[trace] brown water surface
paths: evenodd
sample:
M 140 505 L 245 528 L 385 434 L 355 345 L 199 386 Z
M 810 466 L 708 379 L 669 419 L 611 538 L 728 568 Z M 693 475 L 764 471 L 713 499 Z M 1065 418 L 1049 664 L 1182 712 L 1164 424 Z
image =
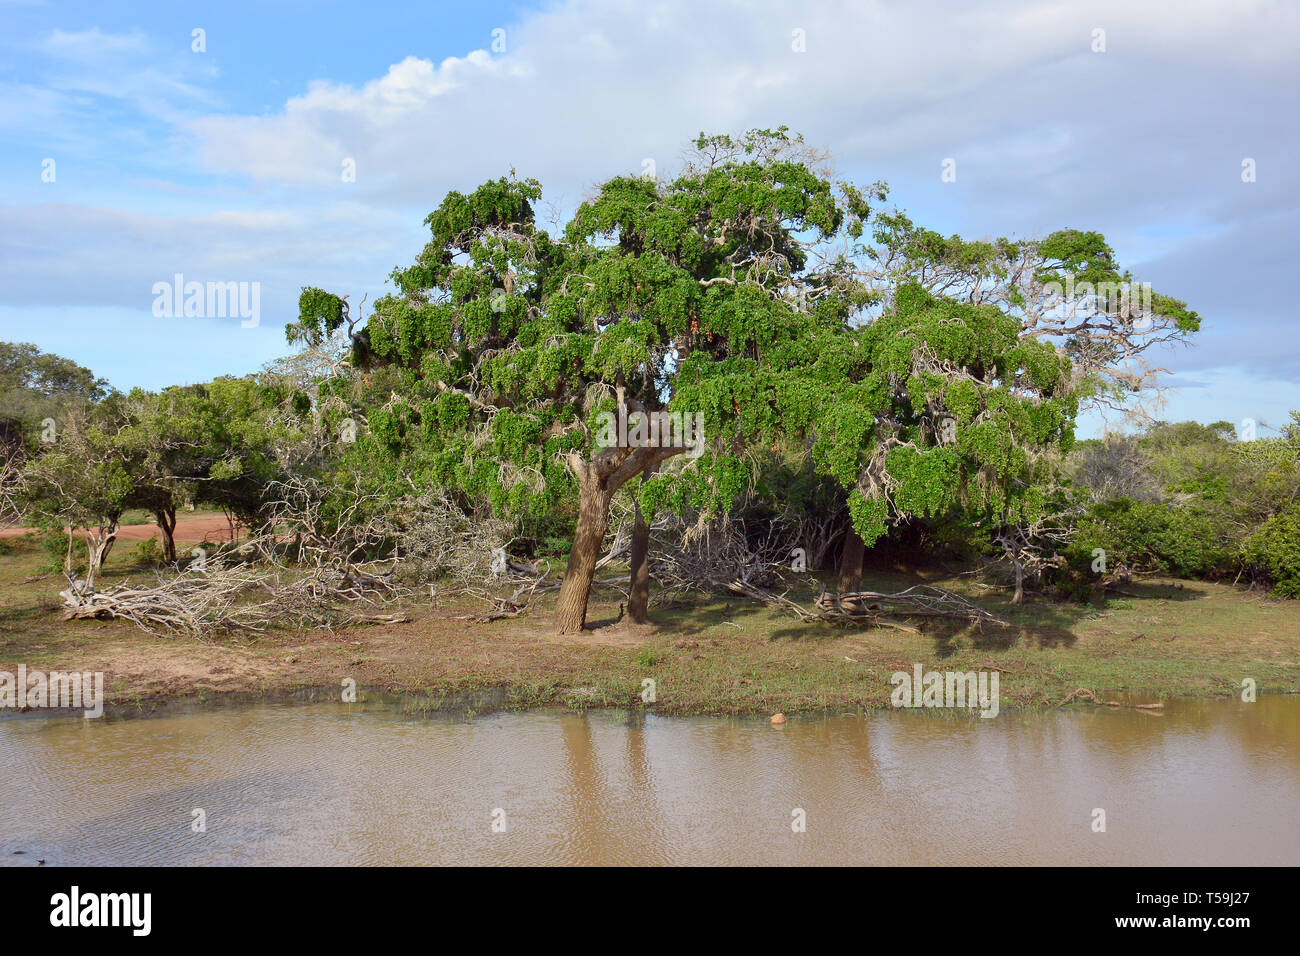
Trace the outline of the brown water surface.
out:
M 622 712 L 502 714 L 468 720 L 418 717 L 368 706 L 268 704 L 119 722 L 63 717 L 0 720 L 0 864 L 102 864 L 1300 864 L 1300 697 L 1262 697 L 1257 703 L 1173 701 L 1162 716 L 1131 710 L 1088 708 L 971 719 L 904 713 L 793 720 L 781 727 L 751 720 L 642 718 Z M 1092 831 L 1094 807 L 1106 812 L 1106 833 Z M 206 813 L 206 832 L 192 832 L 195 808 Z M 795 808 L 804 810 L 806 832 L 792 832 Z

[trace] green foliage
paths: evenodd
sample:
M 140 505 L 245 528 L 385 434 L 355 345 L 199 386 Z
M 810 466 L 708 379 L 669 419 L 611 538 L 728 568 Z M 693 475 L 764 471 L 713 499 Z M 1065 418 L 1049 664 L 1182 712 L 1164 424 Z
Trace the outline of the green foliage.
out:
M 1045 343 L 1021 339 L 1017 319 L 992 306 L 953 302 L 933 295 L 914 282 L 902 284 L 891 310 L 852 336 L 853 359 L 845 363 L 832 354 L 833 367 L 819 374 L 824 386 L 811 417 L 814 460 L 850 492 L 849 504 L 856 531 L 870 544 L 885 532 L 890 522 L 968 512 L 1011 518 L 1034 512 L 1042 504 L 1032 493 L 1032 461 L 1051 447 L 1069 447 L 1078 402 L 1069 389 L 1070 360 Z
M 1279 593 L 1290 593 L 1283 582 L 1290 578 L 1289 515 L 1300 490 L 1300 413 L 1292 412 L 1292 421 L 1279 436 L 1239 442 L 1234 426 L 1226 421 L 1210 424 L 1157 422 L 1135 437 L 1090 443 L 1071 459 L 1079 480 L 1092 483 L 1095 502 L 1082 520 L 1073 563 L 1082 567 L 1090 548 L 1098 547 L 1134 568 L 1144 568 L 1188 576 L 1234 575 L 1245 567 L 1279 584 Z M 1106 497 L 1117 487 L 1140 489 L 1147 500 L 1140 502 Z
M 1276 593 L 1293 598 L 1300 598 L 1300 505 L 1293 504 L 1263 524 L 1260 528 L 1247 542 L 1245 548 L 1246 560 L 1260 569 L 1274 582 Z
M 1120 406 L 1151 383 L 1149 375 L 1135 374 L 1128 360 L 1157 343 L 1185 341 L 1200 328 L 1200 317 L 1183 302 L 1136 282 L 1130 273 L 1122 269 L 1101 233 L 1065 228 L 1038 240 L 966 240 L 919 227 L 900 212 L 875 217 L 874 236 L 878 246 L 869 257 L 887 266 L 888 281 L 899 282 L 904 276 L 953 298 L 998 305 L 1041 342 L 1058 348 L 1073 361 L 1079 379 L 1078 398 Z
M 11 443 L 25 445 L 29 451 L 37 451 L 43 421 L 57 419 L 70 404 L 93 404 L 108 394 L 108 382 L 94 376 L 93 372 L 61 356 L 43 352 L 30 343 L 0 342 L 0 445 Z
M 300 295 L 298 323 L 286 325 L 286 338 L 292 344 L 300 341 L 310 345 L 319 345 L 343 324 L 346 304 L 340 297 L 317 288 L 304 288 Z
M 163 557 L 161 548 L 157 538 L 147 538 L 138 542 L 132 553 L 132 561 L 137 565 L 148 568 L 156 567 L 162 563 Z
M 1079 533 L 1072 550 L 1076 564 L 1091 561 L 1092 549 L 1103 548 L 1112 567 L 1123 565 L 1135 570 L 1151 570 L 1186 577 L 1205 576 L 1226 571 L 1232 555 L 1224 543 L 1226 527 L 1211 513 L 1193 506 L 1173 507 L 1158 503 L 1119 498 L 1092 506 L 1079 523 Z
M 65 527 L 60 527 L 55 521 L 47 519 L 40 522 L 35 530 L 28 535 L 33 535 L 45 558 L 38 568 L 42 573 L 57 573 L 63 570 L 69 551 L 70 538 Z
M 57 423 L 58 440 L 27 464 L 28 502 L 38 516 L 63 526 L 84 527 L 114 524 L 129 505 L 135 486 L 128 457 L 117 439 L 129 418 L 129 410 L 123 396 L 114 395 L 94 406 L 75 405 L 65 408 Z
M 417 483 L 441 486 L 468 502 L 488 502 L 494 512 L 535 518 L 572 510 L 577 491 L 568 456 L 591 462 L 599 451 L 597 415 L 615 410 L 617 389 L 643 408 L 702 414 L 709 450 L 690 462 L 678 460 L 639 488 L 646 508 L 727 507 L 756 480 L 756 471 L 738 457 L 745 449 L 769 446 L 808 425 L 820 383 L 807 375 L 820 347 L 829 348 L 863 293 L 850 282 L 829 283 L 807 310 L 788 292 L 805 277 L 809 245 L 860 232 L 868 201 L 859 190 L 842 190 L 800 160 L 802 143 L 784 130 L 754 132 L 742 138 L 702 136 L 697 147 L 709 155 L 669 182 L 618 176 L 601 185 L 556 238 L 537 226 L 534 209 L 542 194 L 538 182 L 510 177 L 487 182 L 471 193 L 451 192 L 426 220 L 432 239 L 412 266 L 392 273 L 398 292 L 379 300 L 360 335 L 365 365 L 400 368 L 401 384 L 382 408 L 368 411 L 369 440 Z M 306 289 L 300 325 L 322 328 L 323 300 L 318 290 Z

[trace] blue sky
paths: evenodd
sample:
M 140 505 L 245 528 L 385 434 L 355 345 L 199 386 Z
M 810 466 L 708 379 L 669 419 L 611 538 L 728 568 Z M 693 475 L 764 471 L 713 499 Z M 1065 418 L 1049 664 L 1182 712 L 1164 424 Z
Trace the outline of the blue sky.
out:
M 1300 89 L 1300 14 L 1292 3 L 1186 1 L 1176 6 L 1146 2 L 786 2 L 318 3 L 71 3 L 0 0 L 0 339 L 30 341 L 87 365 L 120 388 L 151 387 L 252 371 L 287 350 L 281 331 L 304 284 L 375 298 L 393 267 L 410 262 L 424 242 L 423 218 L 450 188 L 468 188 L 511 169 L 541 179 L 561 215 L 602 177 L 642 169 L 646 158 L 669 172 L 695 133 L 787 124 L 832 152 L 839 175 L 891 184 L 891 199 L 924 225 L 970 237 L 1041 234 L 1063 226 L 1102 230 L 1137 277 L 1190 303 L 1207 321 L 1197 346 L 1156 357 L 1173 373 L 1162 418 L 1282 423 L 1299 403 L 1300 347 L 1286 292 L 1300 237 L 1294 90 Z M 156 317 L 152 287 L 178 273 L 190 280 L 261 283 L 261 325 L 243 329 L 238 319 Z M 940 182 L 945 158 L 957 160 L 957 182 Z M 1241 181 L 1246 158 L 1255 162 L 1255 182 Z

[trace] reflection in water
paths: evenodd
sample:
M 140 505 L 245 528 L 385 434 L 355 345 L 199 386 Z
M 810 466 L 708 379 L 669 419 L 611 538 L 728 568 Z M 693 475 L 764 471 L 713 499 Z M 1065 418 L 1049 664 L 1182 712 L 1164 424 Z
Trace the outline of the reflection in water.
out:
M 795 720 L 777 729 L 764 721 L 644 718 L 624 712 L 504 714 L 458 723 L 334 705 L 267 705 L 114 723 L 65 717 L 0 720 L 0 764 L 4 769 L 0 822 L 0 864 L 101 864 L 417 864 L 478 863 L 729 864 L 1300 864 L 1300 697 L 1266 697 L 1257 702 L 1173 702 L 1163 716 L 1132 710 L 1086 709 L 966 720 L 905 713 Z M 807 833 L 791 832 L 791 810 L 799 806 L 807 813 Z M 1108 833 L 1091 832 L 1092 810 L 1106 810 Z M 206 811 L 207 832 L 191 832 L 193 809 Z M 496 807 L 506 813 L 506 832 L 491 830 Z

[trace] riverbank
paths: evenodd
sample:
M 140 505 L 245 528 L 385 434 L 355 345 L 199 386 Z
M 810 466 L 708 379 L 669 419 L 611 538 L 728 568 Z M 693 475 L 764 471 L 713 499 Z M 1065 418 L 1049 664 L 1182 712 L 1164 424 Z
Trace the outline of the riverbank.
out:
M 890 707 L 890 674 L 922 665 L 927 671 L 999 671 L 1001 708 L 1057 707 L 1081 687 L 1100 698 L 1145 702 L 1184 697 L 1240 697 L 1243 678 L 1254 679 L 1259 693 L 1300 693 L 1300 602 L 1277 600 L 1222 584 L 1157 580 L 1136 582 L 1103 607 L 1038 603 L 1012 608 L 1002 592 L 976 592 L 965 579 L 869 572 L 864 587 L 893 591 L 921 581 L 953 588 L 1015 626 L 978 632 L 930 623 L 919 635 L 891 629 L 809 624 L 738 598 L 708 597 L 652 610 L 657 623 L 642 629 L 618 620 L 620 594 L 598 590 L 588 614 L 594 630 L 574 638 L 553 635 L 546 603 L 526 616 L 483 624 L 465 619 L 483 608 L 466 600 L 413 600 L 400 623 L 315 631 L 226 636 L 207 641 L 149 635 L 124 622 L 62 621 L 58 608 L 62 576 L 38 571 L 46 556 L 29 540 L 10 538 L 0 556 L 0 669 L 103 671 L 111 710 L 145 712 L 164 700 L 260 699 L 314 695 L 352 680 L 358 688 L 410 695 L 436 708 L 489 709 L 640 707 L 644 679 L 653 679 L 658 714 L 699 715 L 847 712 Z M 141 574 L 121 548 L 106 568 L 105 583 Z

